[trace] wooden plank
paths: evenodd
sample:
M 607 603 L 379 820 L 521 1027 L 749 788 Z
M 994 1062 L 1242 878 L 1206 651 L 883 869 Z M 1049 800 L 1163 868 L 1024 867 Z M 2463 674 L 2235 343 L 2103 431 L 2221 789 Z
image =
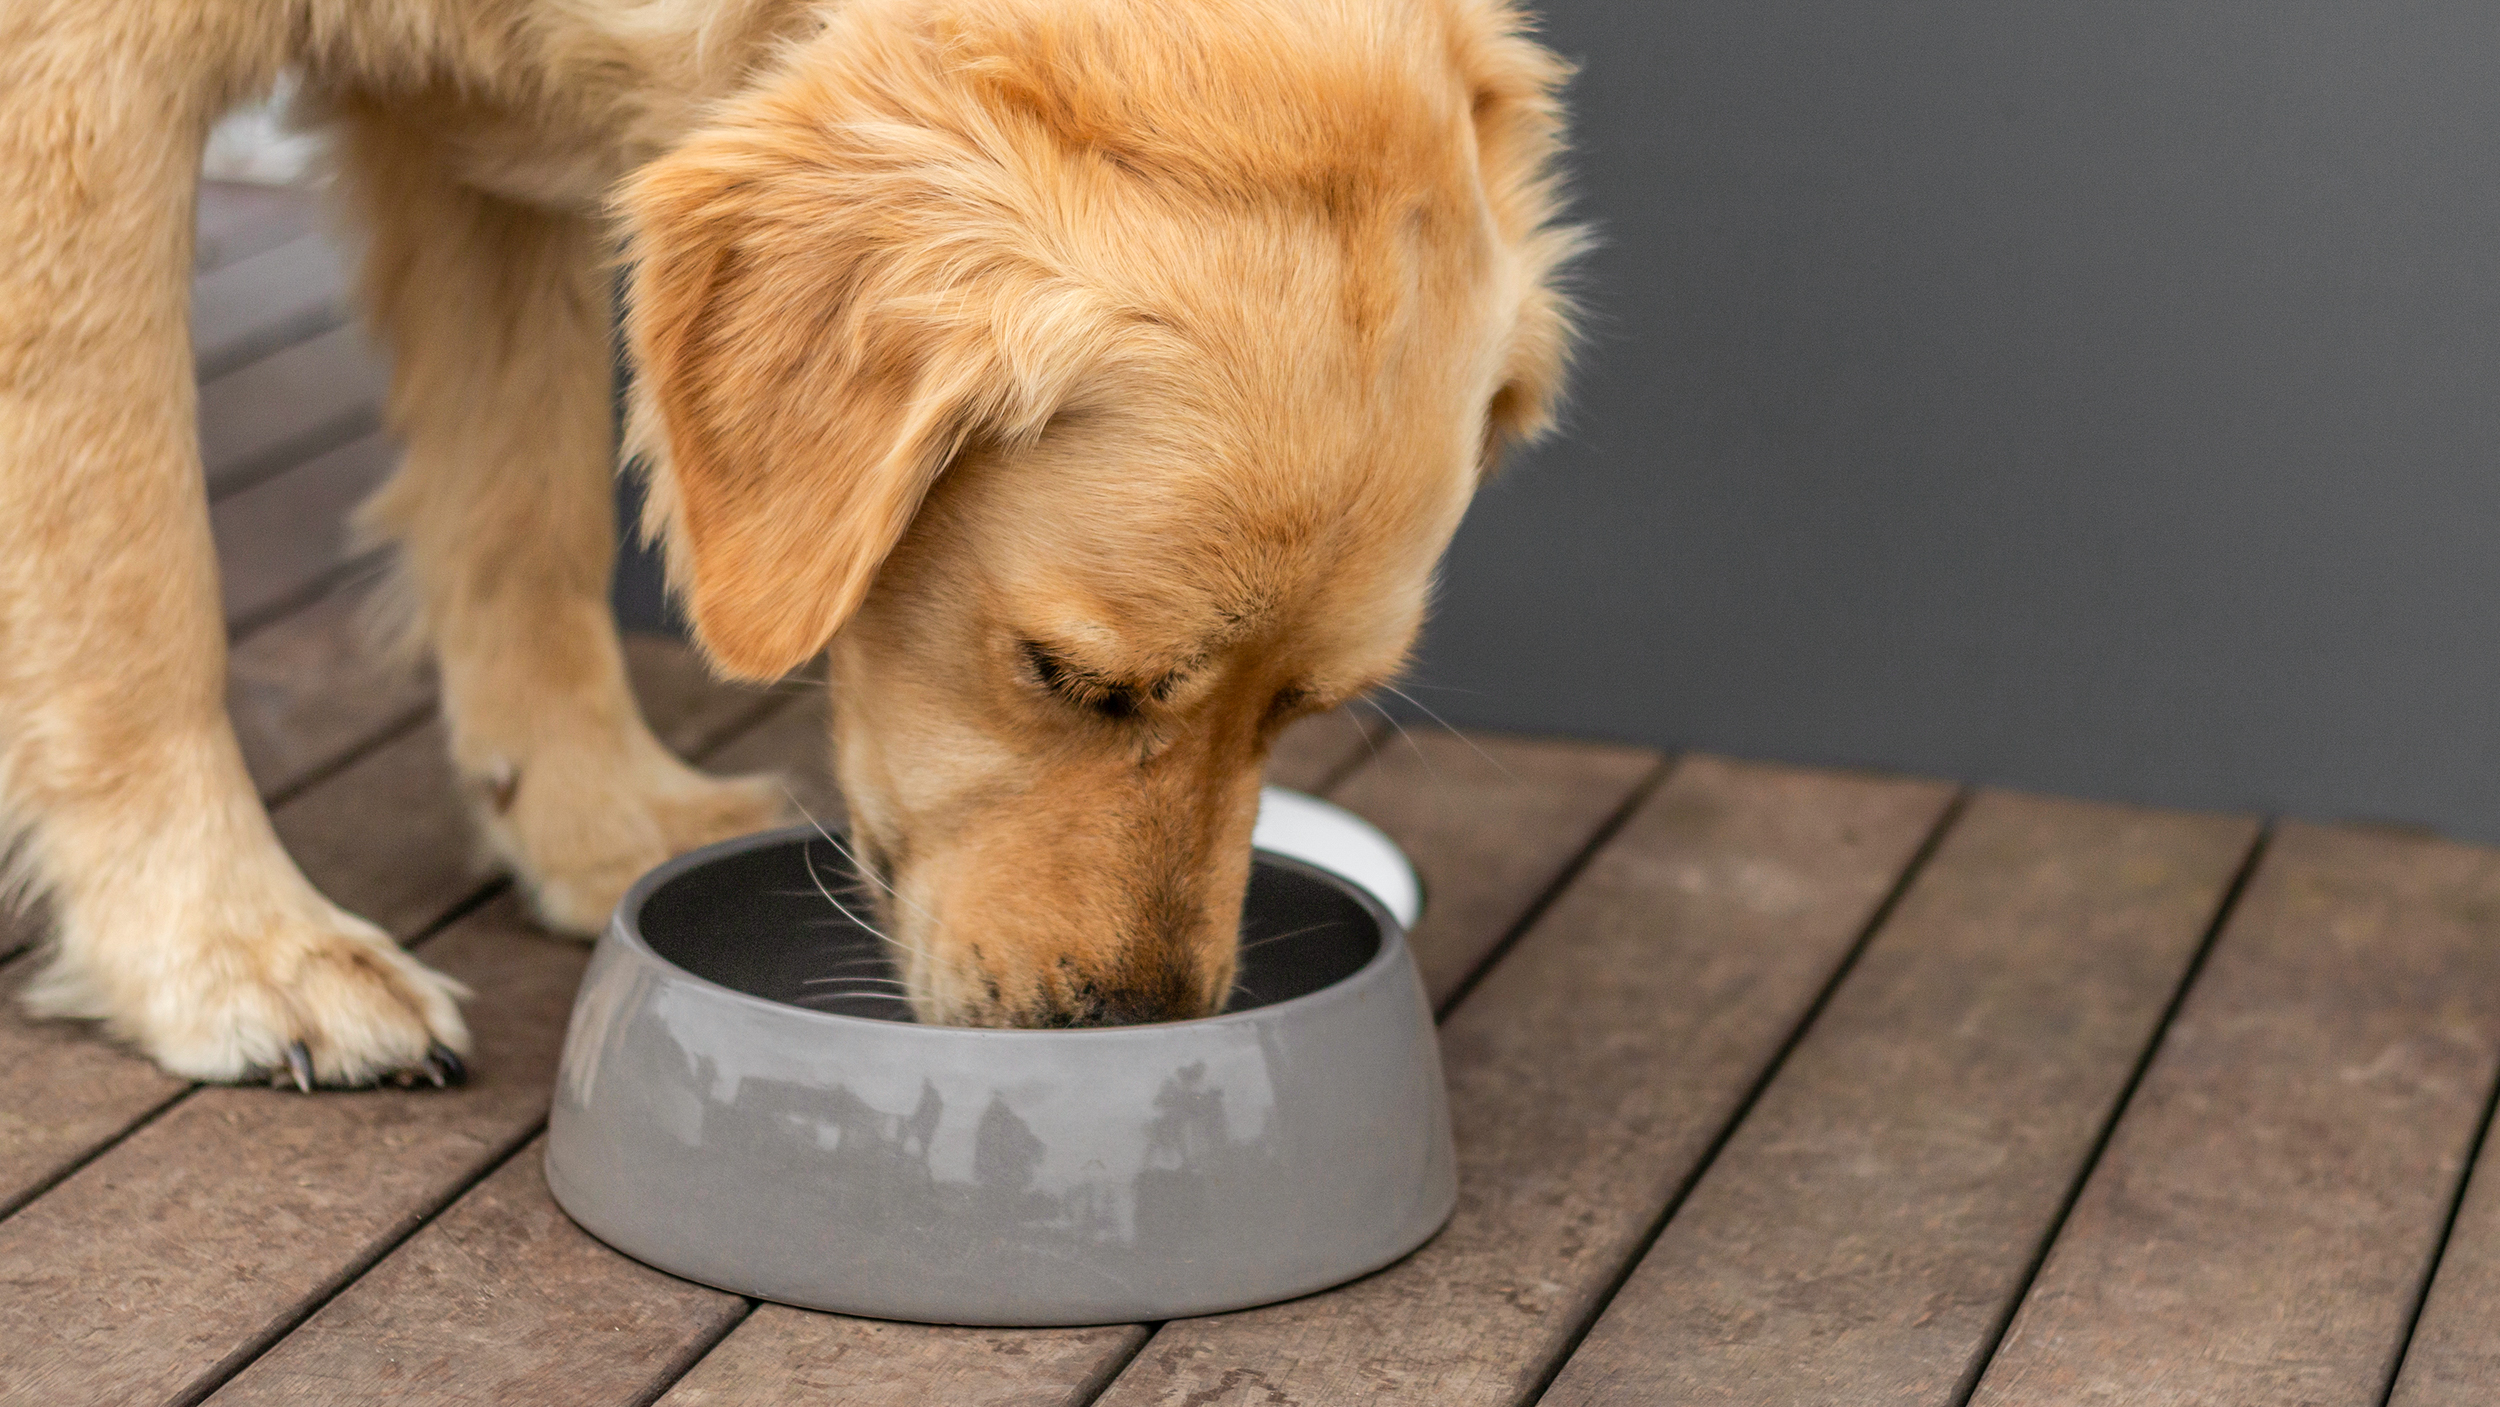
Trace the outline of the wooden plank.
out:
M 238 182 L 202 181 L 196 203 L 194 259 L 195 272 L 210 272 L 313 232 L 319 226 L 319 199 L 309 190 L 264 187 Z
M 0 1216 L 5 1216 L 41 1193 L 80 1160 L 188 1089 L 190 1085 L 102 1039 L 83 1023 L 29 1020 L 19 1004 L 18 995 L 39 964 L 31 953 L 0 967 L 0 1065 L 10 1076 L 0 1095 Z
M 545 1185 L 541 1134 L 209 1399 L 226 1407 L 324 1407 L 358 1401 L 387 1402 L 396 1407 L 488 1403 L 597 1407 L 643 1400 L 648 1384 L 674 1376 L 748 1311 L 747 1301 L 623 1260 L 581 1231 L 554 1205 Z M 550 1342 L 596 1344 L 597 1353 L 559 1356 L 549 1353 Z
M 425 931 L 476 896 L 492 877 L 457 789 L 441 723 L 430 718 L 274 810 L 271 818 L 288 852 L 314 886 L 338 904 L 371 920 L 402 940 Z
M 351 512 L 390 475 L 398 457 L 395 445 L 378 431 L 327 452 L 216 502 L 212 511 L 225 618 L 239 632 L 304 598 L 326 578 L 334 577 L 357 555 L 348 525 Z
M 2389 1407 L 2487 1407 L 2500 1380 L 2500 1161 L 2486 1132 L 2482 1152 L 2464 1194 L 2405 1355 Z
M 2254 822 L 1995 793 L 1973 801 L 1541 1401 L 1561 1407 L 1601 1404 L 1958 1403 L 1972 1380 L 2257 836 Z
M 183 1401 L 220 1380 L 416 1227 L 533 1132 L 542 1118 L 564 1021 L 588 949 L 535 931 L 508 893 L 423 946 L 425 958 L 477 990 L 467 1012 L 478 1043 L 469 1085 L 452 1091 L 373 1091 L 286 1098 L 265 1090 L 202 1087 L 0 1224 L 0 1341 L 10 1344 L 11 1372 L 0 1380 L 0 1403 Z
M 739 1327 L 665 1400 L 676 1404 L 787 1401 L 793 1379 L 839 1384 L 839 1401 L 864 1404 L 938 1401 L 950 1404 L 1083 1402 L 1135 1350 L 1143 1328 L 1066 1331 L 970 1331 L 891 1325 L 768 1307 Z M 1515 835 L 1510 856 L 1491 874 L 1454 888 L 1457 898 L 1438 904 L 1414 938 L 1420 952 L 1451 946 L 1482 953 L 1518 921 L 1575 859 L 1586 838 L 1658 764 L 1654 754 L 1602 748 L 1595 763 L 1557 745 L 1488 738 L 1481 745 L 1513 769 L 1496 784 L 1481 777 L 1476 824 Z M 819 700 L 803 699 L 719 754 L 714 765 L 733 770 L 779 767 L 801 778 L 818 777 L 827 736 Z M 486 1265 L 459 1293 L 491 1296 L 524 1322 L 533 1313 L 524 1271 Z M 552 1367 L 577 1361 L 587 1365 L 602 1352 L 600 1340 L 551 1321 L 545 1333 L 528 1331 L 529 1340 Z M 355 1378 L 361 1350 L 344 1343 L 334 1350 L 298 1354 L 291 1372 L 332 1388 Z M 1414 827 L 1415 857 L 1430 872 L 1456 872 L 1455 833 Z M 830 826 L 840 801 L 828 791 L 802 791 L 800 798 Z M 597 1299 L 599 1281 L 587 1264 L 575 1272 L 575 1293 Z M 615 1274 L 630 1282 L 641 1270 L 621 1257 L 610 1257 Z M 421 1303 L 403 1311 L 411 1323 L 423 1323 L 432 1313 Z M 430 1359 L 437 1349 L 408 1351 Z
M 766 687 L 727 683 L 715 677 L 694 650 L 681 641 L 659 635 L 635 632 L 622 635 L 623 654 L 632 689 L 655 733 L 683 756 L 704 758 L 713 771 L 739 771 L 743 767 L 715 756 L 725 746 L 777 715 L 791 699 L 821 693 L 821 682 L 799 675 Z
M 781 686 L 797 695 L 757 726 L 745 732 L 709 760 L 713 770 L 728 775 L 767 773 L 778 775 L 794 805 L 817 824 L 837 832 L 847 825 L 847 811 L 832 776 L 826 699 L 820 684 Z
M 1701 759 L 1685 759 L 1455 1010 L 1442 1031 L 1460 1161 L 1460 1205 L 1441 1235 L 1402 1263 L 1340 1290 L 1271 1308 L 1165 1325 L 1104 1395 L 1104 1404 L 1431 1403 L 1441 1407 L 1524 1402 L 1545 1379 L 1848 954 L 1946 810 L 1952 793 L 1941 785 Z
M 2500 945 L 2492 942 L 2492 915 L 2500 910 L 2500 852 L 2424 839 L 2295 824 L 2277 836 L 2131 1100 L 1973 1399 L 1984 1407 L 2055 1403 L 2375 1403 L 2391 1378 L 2420 1285 L 2443 1228 L 2500 1056 Z
M 1266 766 L 1267 783 L 1315 794 L 1324 792 L 1365 760 L 1372 749 L 1372 728 L 1378 725 L 1357 715 L 1351 708 L 1341 708 L 1296 722 L 1277 740 Z
M 1565 866 L 1659 767 L 1659 755 L 1646 749 L 1497 735 L 1420 732 L 1381 743 L 1379 754 L 1330 795 L 1378 825 L 1414 859 L 1426 896 L 1426 910 L 1413 946 L 1435 1004 L 1445 1004 L 1565 871 Z
M 765 1304 L 660 1399 L 660 1407 L 773 1407 L 793 1403 L 838 1403 L 845 1407 L 1075 1407 L 1090 1400 L 1148 1334 L 1144 1325 L 1062 1330 L 1003 1330 L 936 1327 L 847 1318 Z
M 212 498 L 223 496 L 306 457 L 378 429 L 388 372 L 361 328 L 346 325 L 207 381 L 199 389 L 199 423 L 202 452 Z
M 346 582 L 279 622 L 237 640 L 229 652 L 227 706 L 247 763 L 264 796 L 283 796 L 387 734 L 411 727 L 434 705 L 434 686 L 429 669 L 385 658 L 370 646 L 361 620 L 374 579 L 364 576 Z
M 325 236 L 305 235 L 196 277 L 191 296 L 191 337 L 198 376 L 210 378 L 340 324 L 346 319 L 346 273 L 337 248 Z
M 273 812 L 273 821 L 299 866 L 327 894 L 405 941 L 474 899 L 488 882 L 453 785 L 438 725 L 428 723 L 391 741 Z M 77 1023 L 35 1021 L 10 1001 L 0 1007 L 0 1066 L 12 1074 L 0 1091 L 0 1210 L 20 1204 L 135 1122 L 182 1093 L 187 1085 Z M 697 752 L 759 707 L 759 692 L 717 685 L 703 692 L 688 685 L 705 677 L 686 651 L 649 646 L 632 652 L 637 680 L 651 695 L 656 726 L 671 744 Z M 28 964 L 20 961 L 5 978 L 13 992 Z
M 534 1130 L 543 1117 L 562 1027 L 588 947 L 537 933 L 507 892 L 422 945 L 425 959 L 478 991 L 467 1012 L 478 1043 L 470 1086 L 451 1092 L 376 1091 L 293 1100 L 246 1089 L 199 1088 L 0 1224 L 0 1336 L 34 1372 L 0 1386 L 0 1402 L 184 1400 L 217 1383 L 433 1213 Z M 752 692 L 722 689 L 723 701 L 666 723 L 672 741 L 719 732 L 721 718 L 754 709 Z M 384 749 L 306 796 L 319 799 L 358 788 L 368 768 L 413 766 L 440 753 Z M 368 807 L 370 833 L 403 838 L 407 817 Z M 380 847 L 377 862 L 406 863 L 406 851 Z M 700 670 L 680 652 L 675 673 Z

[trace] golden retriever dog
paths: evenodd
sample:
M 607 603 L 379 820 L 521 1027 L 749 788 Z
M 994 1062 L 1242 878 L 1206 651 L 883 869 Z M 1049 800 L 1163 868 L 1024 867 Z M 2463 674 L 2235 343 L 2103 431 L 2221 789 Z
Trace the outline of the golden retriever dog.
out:
M 283 852 L 246 776 L 222 703 L 224 651 L 184 321 L 196 169 L 207 125 L 290 70 L 339 154 L 338 188 L 364 239 L 363 302 L 396 359 L 389 411 L 405 460 L 363 519 L 396 546 L 408 636 L 433 650 L 454 760 L 485 836 L 550 927 L 593 933 L 635 875 L 673 853 L 777 820 L 772 783 L 700 775 L 654 740 L 630 695 L 604 593 L 612 561 L 611 284 L 629 267 L 630 444 L 649 469 L 650 518 L 704 652 L 728 676 L 770 680 L 829 650 L 838 778 L 916 1011 L 935 1022 L 1024 1025 L 1162 1020 L 1217 1010 L 1231 985 L 1261 761 L 1280 729 L 1388 679 L 1417 635 L 1439 555 L 1500 448 L 1547 422 L 1568 338 L 1555 272 L 1575 248 L 1553 190 L 1561 68 L 1506 0 L 10 0 L 0 22 L 0 772 L 25 882 L 50 894 L 56 925 L 32 1009 L 90 1019 L 184 1077 L 345 1085 L 459 1074 L 461 989 L 316 892 Z

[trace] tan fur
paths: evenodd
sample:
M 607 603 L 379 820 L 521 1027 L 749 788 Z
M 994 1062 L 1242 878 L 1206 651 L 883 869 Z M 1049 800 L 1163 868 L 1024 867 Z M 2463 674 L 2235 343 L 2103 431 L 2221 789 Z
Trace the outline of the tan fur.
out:
M 1228 990 L 1259 764 L 1278 729 L 1394 674 L 1424 614 L 1434 564 L 1495 450 L 1548 422 L 1568 331 L 1554 272 L 1574 249 L 1551 190 L 1560 67 L 1496 0 L 25 0 L 0 11 L 0 787 L 61 917 L 39 1007 L 97 1017 L 174 1070 L 211 1079 L 250 1074 L 306 1039 L 324 1078 L 355 1081 L 414 1063 L 431 1039 L 464 1045 L 452 986 L 313 893 L 268 831 L 220 708 L 223 658 L 182 321 L 193 170 L 207 120 L 290 65 L 340 142 L 347 206 L 369 233 L 365 299 L 397 358 L 390 413 L 408 458 L 365 522 L 402 546 L 405 625 L 440 661 L 454 755 L 484 831 L 555 925 L 592 928 L 633 874 L 670 852 L 771 819 L 762 785 L 701 777 L 665 752 L 634 709 L 603 603 L 610 548 L 604 270 L 619 245 L 631 266 L 636 438 L 650 468 L 652 519 L 707 652 L 730 674 L 768 678 L 832 647 L 838 767 L 923 1015 L 992 1023 L 1139 1019 L 1211 1010 Z

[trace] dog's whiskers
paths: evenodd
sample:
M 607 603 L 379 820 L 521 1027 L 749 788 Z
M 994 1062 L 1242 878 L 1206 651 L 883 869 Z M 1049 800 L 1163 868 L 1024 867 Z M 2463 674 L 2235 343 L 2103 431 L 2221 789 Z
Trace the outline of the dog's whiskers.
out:
M 1267 945 L 1325 930 L 1333 925 L 1326 921 L 1283 933 L 1268 936 L 1242 943 L 1237 951 L 1245 953 Z
M 1516 786 L 1520 783 L 1518 777 L 1467 735 L 1450 724 L 1433 710 L 1398 685 L 1384 683 L 1381 688 L 1422 712 L 1427 718 L 1464 743 L 1505 778 Z
M 841 1001 L 859 999 L 905 1003 L 906 999 L 901 994 L 883 991 L 836 991 L 812 994 L 795 999 L 794 1004 L 805 1005 L 828 1004 Z
M 929 915 L 895 890 L 867 866 L 808 809 L 785 783 L 782 788 L 786 799 L 807 821 L 811 828 L 849 864 L 855 879 L 870 879 L 898 902 L 908 905 L 925 918 Z M 817 892 L 840 913 L 881 940 L 934 961 L 934 955 L 916 945 L 903 942 L 862 918 L 842 902 L 825 883 L 813 859 L 802 852 L 803 860 Z
M 910 907 L 923 918 L 934 920 L 926 911 L 901 894 L 874 868 L 863 863 L 855 852 L 818 820 L 784 785 L 784 794 L 821 838 L 850 864 L 855 875 L 874 885 L 896 901 Z
M 803 863 L 817 891 L 835 910 L 852 923 L 887 943 L 901 946 L 895 939 L 844 904 L 825 884 L 818 872 L 815 860 L 802 851 Z
M 1384 720 L 1415 756 L 1445 804 L 1454 804 L 1454 800 L 1443 776 L 1433 764 L 1429 756 L 1397 717 L 1391 713 L 1375 699 L 1365 695 L 1361 701 Z
M 933 926 L 932 938 L 943 932 L 943 925 L 925 909 L 902 894 L 872 867 L 862 862 L 857 854 L 823 824 L 784 783 L 783 794 L 823 840 L 850 865 L 855 881 L 872 882 L 897 903 L 904 905 Z M 901 940 L 859 919 L 828 890 L 811 859 L 806 862 L 811 880 L 829 903 L 860 926 L 890 945 L 915 955 L 934 966 L 938 961 L 936 955 L 927 948 Z
M 826 969 L 828 975 L 807 980 L 814 982 L 824 982 L 846 980 L 855 977 L 863 980 L 891 981 L 896 979 L 883 975 L 891 967 L 882 956 L 873 958 L 854 960 L 831 964 Z M 872 963 L 876 971 L 861 972 L 857 971 L 845 972 L 844 969 L 856 969 Z

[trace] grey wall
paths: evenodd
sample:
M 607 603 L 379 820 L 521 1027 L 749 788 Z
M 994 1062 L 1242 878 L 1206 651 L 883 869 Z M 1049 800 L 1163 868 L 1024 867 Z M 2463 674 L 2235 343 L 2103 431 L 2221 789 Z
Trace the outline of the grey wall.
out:
M 1566 438 L 1513 467 L 1480 501 L 1456 545 L 1415 693 L 1450 719 L 2180 804 L 2399 820 L 2500 839 L 2500 5 L 2351 0 L 2196 5 L 1549 0 L 1549 39 L 1586 66 L 1574 89 L 1581 207 L 1608 241 L 1585 271 L 1596 323 Z

